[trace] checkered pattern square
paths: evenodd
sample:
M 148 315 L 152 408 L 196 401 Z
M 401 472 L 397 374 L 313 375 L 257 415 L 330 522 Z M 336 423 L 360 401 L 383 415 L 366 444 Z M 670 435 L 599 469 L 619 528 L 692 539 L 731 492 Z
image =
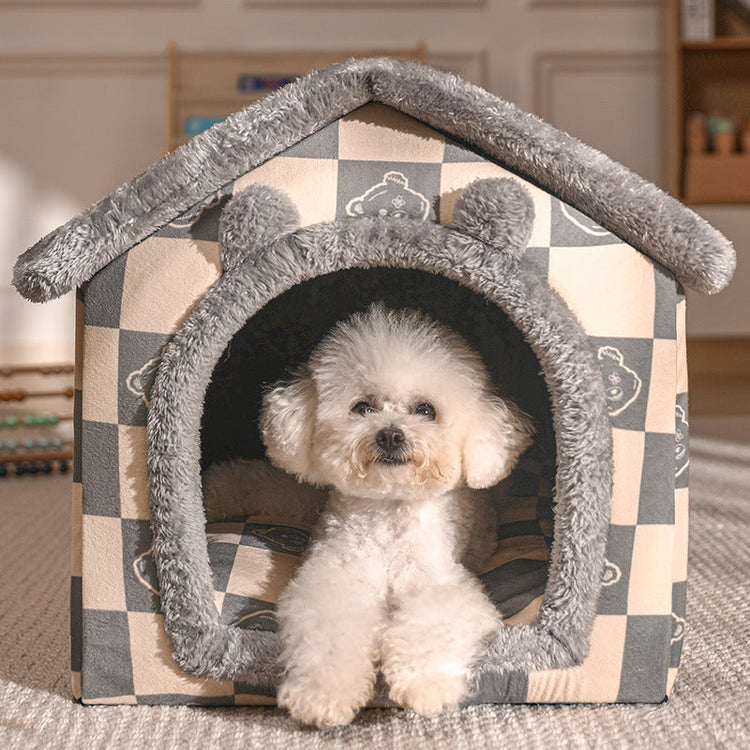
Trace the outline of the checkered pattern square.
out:
M 104 268 L 79 294 L 72 602 L 72 664 L 75 695 L 90 703 L 159 703 L 266 704 L 274 699 L 246 685 L 201 680 L 182 673 L 171 660 L 161 619 L 159 590 L 150 548 L 145 423 L 150 389 L 164 348 L 197 301 L 221 274 L 217 240 L 219 214 L 231 195 L 252 183 L 264 183 L 286 191 L 298 208 L 303 226 L 350 216 L 387 212 L 449 223 L 460 190 L 480 177 L 511 177 L 523 181 L 534 201 L 537 216 L 525 260 L 558 291 L 582 323 L 605 378 L 614 440 L 615 483 L 603 583 L 588 659 L 580 667 L 527 674 L 486 675 L 480 693 L 499 701 L 659 701 L 670 690 L 679 662 L 684 631 L 687 536 L 688 425 L 683 294 L 668 273 L 581 213 L 466 147 L 387 107 L 372 104 L 345 116 L 217 191 Z M 507 625 L 533 621 L 542 600 L 554 530 L 554 450 L 527 456 L 512 477 L 510 498 L 498 502 L 500 517 L 498 550 L 481 579 L 505 612 Z M 206 545 L 214 577 L 215 601 L 223 622 L 237 627 L 274 629 L 274 603 L 298 562 L 309 532 L 268 524 L 237 522 L 209 526 Z
M 215 598 L 223 623 L 243 628 L 276 630 L 275 605 L 281 592 L 290 579 L 309 540 L 309 530 L 275 524 L 238 522 L 234 523 L 212 524 L 207 529 L 208 550 L 214 578 Z

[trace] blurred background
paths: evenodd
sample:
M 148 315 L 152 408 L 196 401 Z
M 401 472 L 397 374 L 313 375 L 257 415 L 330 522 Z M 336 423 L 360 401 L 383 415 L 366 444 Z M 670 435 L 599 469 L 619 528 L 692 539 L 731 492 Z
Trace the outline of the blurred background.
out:
M 750 28 L 744 0 L 399 0 L 0 0 L 0 365 L 73 360 L 73 295 L 42 307 L 23 301 L 9 285 L 15 257 L 40 237 L 139 172 L 186 138 L 287 80 L 333 60 L 379 52 L 412 57 L 455 72 L 569 132 L 686 201 L 734 241 L 740 262 L 732 287 L 715 298 L 689 297 L 689 330 L 697 357 L 708 364 L 731 359 L 731 377 L 746 386 L 750 365 L 750 317 L 747 300 L 750 293 L 750 154 L 744 152 L 745 117 L 750 117 Z M 733 140 L 722 171 L 716 172 L 718 131 L 731 131 Z

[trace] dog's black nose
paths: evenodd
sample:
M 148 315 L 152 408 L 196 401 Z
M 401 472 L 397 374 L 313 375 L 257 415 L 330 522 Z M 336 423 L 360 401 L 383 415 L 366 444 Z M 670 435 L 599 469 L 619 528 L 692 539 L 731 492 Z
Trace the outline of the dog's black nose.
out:
M 380 449 L 386 454 L 394 452 L 402 445 L 405 440 L 405 433 L 400 429 L 394 426 L 390 426 L 380 430 L 376 436 L 376 442 Z

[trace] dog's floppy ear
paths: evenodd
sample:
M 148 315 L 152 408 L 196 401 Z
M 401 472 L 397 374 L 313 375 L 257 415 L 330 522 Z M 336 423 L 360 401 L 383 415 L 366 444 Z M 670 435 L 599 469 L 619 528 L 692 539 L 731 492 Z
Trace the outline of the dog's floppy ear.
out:
M 508 252 L 517 257 L 523 254 L 530 239 L 534 224 L 535 214 L 533 199 L 527 189 L 518 182 L 510 178 L 486 178 L 476 180 L 468 185 L 457 199 L 451 223 L 454 228 L 470 235 L 488 244 Z
M 317 402 L 315 385 L 310 377 L 303 375 L 283 385 L 278 385 L 265 393 L 260 417 L 261 436 L 266 449 L 267 457 L 276 466 L 294 475 L 299 479 L 314 482 L 310 457 Z
M 299 214 L 296 207 L 285 193 L 275 188 L 261 184 L 253 184 L 236 194 L 227 204 L 221 214 L 219 225 L 219 247 L 222 265 L 225 270 L 237 265 L 240 261 L 283 236 L 296 230 L 300 224 Z
M 463 451 L 463 461 L 465 478 L 468 486 L 477 489 L 491 487 L 509 475 L 519 457 L 531 444 L 534 432 L 534 428 L 530 419 L 513 404 L 493 396 L 487 396 L 482 402 L 465 440 Z

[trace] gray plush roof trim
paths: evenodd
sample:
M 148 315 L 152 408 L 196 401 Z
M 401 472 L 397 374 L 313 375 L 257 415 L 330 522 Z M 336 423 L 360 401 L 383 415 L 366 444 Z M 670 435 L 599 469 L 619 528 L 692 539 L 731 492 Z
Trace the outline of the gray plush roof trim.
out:
M 372 101 L 385 104 L 465 143 L 565 201 L 673 272 L 681 283 L 697 291 L 714 294 L 729 283 L 737 261 L 731 243 L 703 219 L 652 184 L 592 148 L 493 95 L 454 76 L 420 65 L 386 58 L 353 59 L 313 73 L 250 106 L 194 138 L 38 242 L 17 260 L 12 283 L 25 298 L 45 302 L 72 290 L 125 251 L 228 182 L 245 173 L 337 119 Z

